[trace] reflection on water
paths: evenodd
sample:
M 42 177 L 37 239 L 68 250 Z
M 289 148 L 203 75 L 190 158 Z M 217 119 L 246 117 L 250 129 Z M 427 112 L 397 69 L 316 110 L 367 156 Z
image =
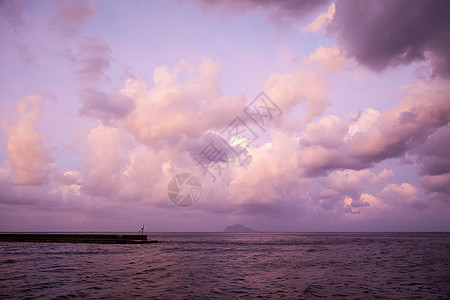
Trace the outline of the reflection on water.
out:
M 156 233 L 149 236 L 159 240 L 160 244 L 135 245 L 69 244 L 21 243 L 0 243 L 0 298 L 65 298 L 69 297 L 106 298 L 128 298 L 136 296 L 161 299 L 198 298 L 267 298 L 308 299 L 321 297 L 336 298 L 445 298 L 450 298 L 450 233 L 340 233 L 327 234 L 289 233 Z

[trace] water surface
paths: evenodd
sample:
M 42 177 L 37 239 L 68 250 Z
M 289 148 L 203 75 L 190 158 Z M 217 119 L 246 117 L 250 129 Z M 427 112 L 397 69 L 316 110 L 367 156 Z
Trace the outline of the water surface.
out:
M 409 299 L 413 298 L 450 299 L 450 233 L 152 233 L 149 238 L 160 240 L 159 244 L 137 245 L 72 244 L 42 243 L 0 243 L 0 298 L 100 298 L 124 298 L 139 297 L 161 299 L 224 299 L 247 298 L 304 299 L 327 298 L 341 299 L 374 298 Z

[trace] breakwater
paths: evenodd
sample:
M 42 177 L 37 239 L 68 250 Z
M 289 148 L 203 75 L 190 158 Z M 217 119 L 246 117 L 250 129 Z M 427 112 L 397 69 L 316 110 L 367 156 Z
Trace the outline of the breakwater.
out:
M 30 242 L 53 243 L 90 243 L 113 244 L 142 244 L 155 243 L 159 241 L 148 239 L 147 235 L 117 234 L 87 234 L 69 233 L 65 234 L 57 233 L 5 233 L 0 235 L 0 242 Z

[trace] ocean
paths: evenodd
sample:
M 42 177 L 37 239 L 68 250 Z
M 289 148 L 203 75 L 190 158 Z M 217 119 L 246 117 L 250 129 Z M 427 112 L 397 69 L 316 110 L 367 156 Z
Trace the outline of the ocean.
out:
M 450 233 L 149 233 L 149 238 L 159 240 L 158 244 L 129 245 L 46 243 L 0 243 L 0 299 L 58 299 L 81 298 L 128 299 L 133 298 L 162 299 L 317 299 L 410 299 L 414 298 L 431 299 L 450 299 Z

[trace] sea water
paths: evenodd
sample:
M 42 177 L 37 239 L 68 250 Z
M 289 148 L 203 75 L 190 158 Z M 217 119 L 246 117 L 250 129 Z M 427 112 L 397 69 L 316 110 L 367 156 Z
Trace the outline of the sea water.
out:
M 42 299 L 90 298 L 127 299 L 136 297 L 162 299 L 234 299 L 238 298 L 309 299 L 321 298 L 340 299 L 356 299 L 379 298 L 402 299 L 420 298 L 433 299 L 450 299 L 450 233 L 150 233 L 149 238 L 159 240 L 159 244 L 134 245 L 74 244 L 60 243 L 0 243 L 0 298 Z

